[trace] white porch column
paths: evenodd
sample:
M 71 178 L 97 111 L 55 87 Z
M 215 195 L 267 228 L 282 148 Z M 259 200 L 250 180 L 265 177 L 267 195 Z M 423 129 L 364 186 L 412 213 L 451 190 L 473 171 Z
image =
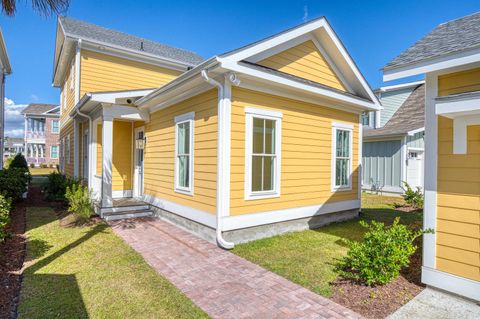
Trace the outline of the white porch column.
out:
M 43 158 L 44 156 L 44 146 L 42 145 L 40 145 L 40 157 Z
M 74 129 L 73 136 L 74 141 L 73 154 L 74 160 L 73 158 L 74 170 L 74 177 L 77 178 L 79 177 L 79 122 L 75 119 L 74 118 L 73 129 Z
M 104 116 L 103 120 L 102 133 L 102 207 L 112 207 L 112 162 L 113 140 L 113 117 L 109 116 Z

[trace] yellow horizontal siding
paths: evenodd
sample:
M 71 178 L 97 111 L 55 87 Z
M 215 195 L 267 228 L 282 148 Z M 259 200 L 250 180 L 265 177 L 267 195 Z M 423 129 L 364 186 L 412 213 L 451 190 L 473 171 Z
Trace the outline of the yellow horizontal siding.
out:
M 133 149 L 132 147 L 133 131 L 132 132 L 133 122 L 120 121 L 115 120 L 113 123 L 113 145 L 112 168 L 112 191 L 128 190 L 132 190 L 132 159 Z
M 437 192 L 437 223 L 436 236 L 437 240 L 436 253 L 436 267 L 440 270 L 474 280 L 480 280 L 480 162 L 479 158 L 480 152 L 480 126 L 469 126 L 467 130 L 467 154 L 453 154 L 453 120 L 443 117 L 438 118 L 438 155 Z M 443 95 L 459 93 L 450 87 L 446 88 L 445 80 L 456 77 L 445 77 L 439 86 Z M 457 78 L 459 87 L 465 88 L 464 83 Z
M 358 181 L 358 115 L 329 108 L 244 89 L 234 88 L 232 102 L 231 184 L 231 215 L 235 215 L 314 205 L 331 202 L 358 199 L 357 187 Z M 250 107 L 278 111 L 283 113 L 282 125 L 281 184 L 281 196 L 277 198 L 244 201 L 245 159 L 245 107 Z M 354 125 L 353 140 L 353 166 L 352 191 L 331 193 L 332 122 L 342 122 Z
M 310 40 L 281 52 L 256 63 L 285 73 L 293 75 L 322 84 L 344 91 L 346 91 L 344 86 L 326 60 L 319 51 L 313 42 Z
M 438 77 L 438 86 L 439 96 L 444 96 L 454 94 L 476 91 L 480 90 L 480 68 L 473 69 L 442 75 Z
M 75 75 L 75 69 L 70 66 L 67 70 L 67 75 L 66 73 L 65 81 L 62 86 L 62 95 L 61 93 L 62 98 L 61 105 L 62 111 L 60 117 L 61 123 L 65 123 L 71 120 L 69 116 L 70 113 L 73 109 L 75 105 L 75 84 L 71 85 L 72 83 L 72 79 Z
M 131 60 L 121 58 L 90 51 L 82 50 L 80 88 L 81 96 L 88 92 L 127 90 L 152 88 L 156 88 L 161 86 L 177 77 L 181 72 Z
M 74 145 L 73 126 L 73 122 L 71 121 L 64 125 L 63 125 L 61 130 L 60 131 L 60 139 L 65 141 L 64 147 L 65 149 L 64 153 L 66 157 L 60 160 L 64 161 L 64 171 L 67 176 L 72 177 L 73 177 L 74 173 L 74 167 L 73 169 L 74 161 Z M 67 153 L 68 147 L 67 149 L 68 136 L 70 140 L 70 159 L 68 159 L 68 151 Z
M 211 90 L 190 99 L 151 114 L 150 121 L 145 124 L 147 141 L 145 150 L 144 179 L 144 193 L 211 213 L 216 213 L 216 170 L 217 148 L 217 94 L 215 90 Z M 174 191 L 175 135 L 175 117 L 189 112 L 195 112 L 194 131 L 194 170 L 193 175 L 194 181 L 193 196 L 182 194 Z

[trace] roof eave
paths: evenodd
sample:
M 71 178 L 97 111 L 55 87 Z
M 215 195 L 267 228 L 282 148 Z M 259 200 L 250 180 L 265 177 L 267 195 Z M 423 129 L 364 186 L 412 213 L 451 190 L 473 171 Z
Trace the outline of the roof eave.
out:
M 480 47 L 478 47 L 473 49 L 456 52 L 435 57 L 435 58 L 421 60 L 413 63 L 405 64 L 399 66 L 385 67 L 383 70 L 383 80 L 385 82 L 422 74 L 441 71 L 445 71 L 464 65 L 480 62 Z
M 7 49 L 5 43 L 5 42 L 2 31 L 0 28 L 0 55 L 3 67 L 4 74 L 11 74 L 12 72 L 12 70 L 8 55 Z

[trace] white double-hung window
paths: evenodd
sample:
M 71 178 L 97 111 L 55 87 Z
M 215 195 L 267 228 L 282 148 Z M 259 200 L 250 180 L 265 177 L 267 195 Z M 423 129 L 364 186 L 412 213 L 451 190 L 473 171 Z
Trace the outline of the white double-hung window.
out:
M 280 195 L 281 150 L 281 125 L 282 113 L 274 111 L 245 107 L 246 119 L 246 145 L 245 176 L 245 200 L 255 199 L 277 197 Z
M 333 123 L 332 128 L 332 191 L 343 190 L 352 190 L 352 161 L 353 163 L 352 148 L 353 125 L 344 123 Z
M 193 195 L 193 162 L 194 138 L 193 140 L 194 132 L 194 112 L 188 113 L 175 117 L 175 191 L 191 195 Z

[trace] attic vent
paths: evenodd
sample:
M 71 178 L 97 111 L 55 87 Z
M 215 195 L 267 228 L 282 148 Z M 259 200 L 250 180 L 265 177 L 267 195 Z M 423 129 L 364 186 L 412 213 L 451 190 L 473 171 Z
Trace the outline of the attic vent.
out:
M 143 51 L 144 51 L 144 43 L 145 42 L 141 41 L 140 46 L 140 50 Z

